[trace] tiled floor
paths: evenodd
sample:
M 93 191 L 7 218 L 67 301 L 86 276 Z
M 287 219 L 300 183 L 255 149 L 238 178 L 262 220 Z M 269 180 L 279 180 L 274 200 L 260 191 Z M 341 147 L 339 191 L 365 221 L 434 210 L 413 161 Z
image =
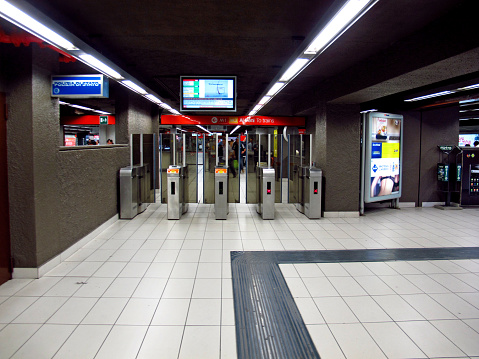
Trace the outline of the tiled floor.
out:
M 212 205 L 190 205 L 189 212 L 178 221 L 167 221 L 165 205 L 155 204 L 131 221 L 118 221 L 39 280 L 12 280 L 0 287 L 0 358 L 236 358 L 236 343 L 230 260 L 230 250 L 294 250 L 479 246 L 479 210 L 447 211 L 424 208 L 374 210 L 359 218 L 325 218 L 309 221 L 291 205 L 276 205 L 276 220 L 262 221 L 252 206 L 243 204 L 231 205 L 228 221 L 215 221 Z M 313 339 L 322 358 L 468 357 L 479 356 L 479 260 L 456 261 L 281 265 Z

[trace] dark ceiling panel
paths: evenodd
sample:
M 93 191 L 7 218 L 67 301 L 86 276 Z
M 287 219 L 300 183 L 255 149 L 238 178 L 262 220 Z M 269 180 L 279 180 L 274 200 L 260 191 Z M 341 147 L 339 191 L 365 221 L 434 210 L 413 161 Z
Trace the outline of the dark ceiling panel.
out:
M 48 16 L 144 83 L 163 97 L 178 105 L 179 89 L 179 76 L 188 74 L 217 75 L 229 74 L 238 76 L 238 115 L 246 114 L 296 52 L 303 46 L 303 39 L 325 24 L 331 15 L 344 1 L 340 0 L 279 0 L 205 1 L 187 0 L 183 1 L 83 0 L 26 0 L 33 6 Z M 375 96 L 387 95 L 391 92 L 377 86 L 373 92 L 370 87 L 427 66 L 478 46 L 475 33 L 468 34 L 469 24 L 463 29 L 460 16 L 471 17 L 476 2 L 472 0 L 379 0 L 377 4 L 319 57 L 258 114 L 292 114 L 306 95 L 314 99 L 332 100 L 355 93 L 348 101 L 357 101 Z M 444 74 L 437 77 L 426 71 L 427 81 L 433 83 L 442 79 Z M 64 64 L 61 71 L 74 72 L 77 64 Z M 417 84 L 404 81 L 400 88 L 412 89 Z M 412 48 L 415 52 L 404 57 L 408 64 L 400 64 L 407 49 Z M 457 37 L 461 34 L 462 44 L 457 47 Z M 439 39 L 436 31 L 442 29 Z M 459 62 L 458 66 L 471 66 Z M 376 77 L 368 75 L 373 72 L 377 73 Z

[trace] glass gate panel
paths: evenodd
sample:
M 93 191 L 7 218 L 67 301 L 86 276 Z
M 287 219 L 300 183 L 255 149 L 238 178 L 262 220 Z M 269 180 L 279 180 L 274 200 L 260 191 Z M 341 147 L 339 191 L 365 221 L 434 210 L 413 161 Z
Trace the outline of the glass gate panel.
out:
M 203 184 L 203 203 L 213 204 L 215 200 L 214 194 L 215 178 L 216 154 L 217 149 L 216 136 L 215 134 L 203 134 L 204 147 Z
M 160 160 L 160 171 L 159 169 L 160 177 L 161 199 L 161 203 L 167 203 L 167 170 L 169 166 L 173 164 L 173 159 L 171 146 L 172 144 L 172 140 L 174 135 L 168 134 L 160 134 L 159 144 Z
M 256 173 L 257 167 L 259 163 L 259 135 L 247 134 L 247 142 L 246 171 L 246 203 L 257 203 L 257 177 Z
M 240 144 L 240 134 L 237 138 L 231 137 L 228 138 L 228 203 L 240 203 L 240 167 L 241 169 L 240 160 L 241 162 L 240 151 L 241 146 Z
M 197 137 L 190 133 L 186 133 L 188 134 L 184 134 L 185 138 L 185 157 L 188 176 L 187 181 L 188 179 L 188 192 L 185 199 L 186 203 L 197 203 L 198 183 L 197 149 Z
M 288 188 L 289 194 L 289 203 L 299 203 L 299 172 L 301 164 L 301 152 L 302 152 L 300 135 L 288 135 L 289 159 L 289 184 Z

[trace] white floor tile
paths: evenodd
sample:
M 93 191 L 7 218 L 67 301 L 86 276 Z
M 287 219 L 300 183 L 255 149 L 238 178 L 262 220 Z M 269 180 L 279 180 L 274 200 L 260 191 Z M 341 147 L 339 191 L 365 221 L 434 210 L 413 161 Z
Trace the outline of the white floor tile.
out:
M 131 297 L 133 293 L 137 287 L 140 281 L 140 278 L 116 278 L 104 294 L 103 297 L 123 297 L 127 298 Z
M 220 326 L 186 326 L 180 351 L 179 359 L 204 358 L 214 359 L 215 358 L 219 358 L 220 354 Z
M 223 325 L 221 328 L 221 359 L 237 359 L 236 342 L 236 332 L 234 326 L 230 326 Z
M 443 320 L 439 321 L 433 321 L 430 323 L 440 331 L 460 349 L 469 356 L 479 356 L 479 333 L 474 330 L 463 322 L 459 320 Z
M 139 278 L 143 277 L 147 270 L 148 270 L 150 263 L 147 263 L 129 262 L 123 269 L 119 274 L 118 277 L 135 277 Z
M 105 262 L 93 275 L 93 277 L 105 277 L 116 278 L 121 272 L 127 264 L 128 263 L 122 262 Z
M 382 308 L 369 296 L 355 296 L 353 297 L 345 297 L 343 298 L 349 307 L 358 319 L 363 323 L 368 322 L 382 322 L 393 321 Z
M 156 309 L 160 299 L 158 299 L 131 298 L 123 310 L 121 314 L 116 323 L 116 325 L 149 325 L 152 320 L 154 314 Z
M 479 318 L 479 309 L 473 306 L 457 295 L 453 293 L 448 294 L 431 294 L 430 296 L 449 311 L 454 314 L 457 318 L 462 319 L 475 319 Z
M 402 298 L 406 301 L 427 320 L 448 319 L 457 319 L 452 313 L 447 310 L 428 295 L 424 294 L 415 294 L 413 295 L 403 295 Z
M 115 324 L 115 323 L 129 300 L 126 298 L 100 298 L 89 313 L 87 315 L 82 322 L 82 324 L 105 324 Z
M 87 359 L 94 358 L 99 348 L 110 331 L 113 326 L 107 325 L 79 325 L 59 350 L 54 357 L 54 359 Z
M 188 313 L 186 325 L 188 326 L 203 325 L 210 325 L 217 326 L 221 324 L 221 299 L 197 299 L 193 298 L 191 301 Z
M 399 296 L 395 295 L 389 295 L 385 296 L 373 296 L 373 298 L 391 318 L 395 321 L 403 321 L 424 320 L 424 318 L 411 306 L 403 299 Z
M 77 324 L 81 323 L 84 318 L 89 312 L 96 303 L 98 299 L 94 298 L 70 298 L 65 302 L 61 308 L 57 310 L 53 316 L 51 316 L 47 323 L 54 324 Z
M 314 301 L 326 323 L 330 324 L 335 323 L 357 323 L 358 319 L 350 309 L 341 297 L 323 297 L 319 298 L 314 298 Z
M 196 274 L 196 278 L 221 278 L 222 272 L 222 263 L 199 263 L 198 268 L 198 270 Z
M 395 292 L 385 283 L 379 277 L 375 276 L 359 276 L 354 278 L 369 295 L 382 295 L 395 294 Z
M 100 278 L 92 277 L 87 280 L 86 284 L 82 285 L 79 290 L 74 293 L 73 297 L 90 297 L 97 298 L 101 297 L 111 284 L 115 278 Z
M 170 275 L 170 278 L 187 278 L 194 279 L 196 276 L 198 268 L 198 263 L 192 262 L 177 262 L 174 266 L 172 271 Z
M 340 346 L 347 359 L 353 358 L 352 359 L 356 358 L 360 359 L 365 358 L 371 359 L 380 358 L 387 358 L 365 329 L 362 324 L 357 323 L 355 324 L 330 324 L 329 327 Z
M 0 304 L 0 323 L 5 323 L 5 324 L 9 323 L 13 320 L 23 312 L 35 302 L 39 297 L 11 297 L 6 300 Z
M 63 344 L 77 326 L 73 325 L 62 325 L 44 324 L 11 358 L 26 359 L 32 358 L 33 359 L 52 358 L 53 356 Z
M 39 324 L 44 323 L 66 302 L 68 298 L 66 297 L 41 297 L 14 320 L 13 319 L 13 323 L 25 323 L 33 324 L 37 323 Z
M 321 358 L 322 359 L 343 359 L 345 358 L 336 340 L 327 325 L 307 325 L 308 330 L 310 335 Z
M 43 278 L 33 280 L 21 289 L 15 293 L 16 296 L 41 296 L 44 294 L 62 279 L 58 277 L 41 277 Z
M 135 358 L 139 350 L 148 328 L 147 326 L 114 326 L 104 342 L 95 358 L 97 359 L 126 358 Z
M 168 279 L 162 278 L 143 278 L 139 283 L 134 292 L 132 297 L 137 298 L 152 298 L 157 299 L 161 298 L 165 288 Z
M 41 324 L 11 324 L 3 328 L 0 332 L 0 359 L 9 358 L 41 327 Z
M 367 295 L 366 291 L 358 284 L 354 278 L 350 277 L 327 277 L 337 291 L 341 296 L 356 296 Z
M 401 328 L 428 357 L 461 357 L 465 355 L 459 348 L 430 323 L 426 321 L 410 321 L 408 322 L 401 322 L 397 323 Z
M 323 324 L 325 323 L 324 319 L 319 310 L 316 304 L 312 298 L 295 298 L 295 302 L 299 310 L 305 324 L 308 325 Z
M 152 320 L 151 325 L 173 326 L 183 326 L 185 325 L 190 303 L 190 299 L 170 299 L 164 298 L 160 300 L 160 301 Z
M 194 283 L 194 279 L 170 279 L 167 283 L 162 298 L 191 298 Z
M 170 278 L 169 277 L 171 272 L 174 266 L 174 263 L 151 263 L 146 273 L 145 272 L 145 277 Z
M 195 282 L 193 291 L 192 298 L 210 298 L 221 299 L 221 286 L 222 282 L 221 279 L 196 279 Z
M 140 351 L 137 357 L 139 359 L 148 359 L 157 357 L 172 358 L 177 358 L 178 356 L 182 339 L 184 328 L 183 326 L 178 326 L 174 327 L 170 326 L 150 326 L 142 343 Z
M 365 323 L 364 325 L 366 329 L 388 358 L 428 358 L 417 346 L 401 329 L 395 322 L 387 322 L 385 323 Z

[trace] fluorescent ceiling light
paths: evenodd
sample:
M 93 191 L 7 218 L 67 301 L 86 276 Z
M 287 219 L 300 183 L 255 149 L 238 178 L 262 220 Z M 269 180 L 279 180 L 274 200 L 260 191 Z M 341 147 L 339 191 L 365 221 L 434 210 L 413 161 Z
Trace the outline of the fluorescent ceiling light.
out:
M 60 47 L 67 50 L 78 50 L 78 48 L 69 41 L 25 13 L 4 0 L 0 0 L 0 15 L 9 21 L 14 23 L 29 32 L 56 46 Z
M 211 134 L 211 132 L 202 126 L 200 125 L 196 125 L 197 127 L 206 132 L 210 134 Z
M 459 120 L 461 121 L 472 120 L 479 120 L 479 118 L 460 118 Z
M 129 80 L 125 80 L 120 82 L 122 83 L 122 84 L 136 92 L 137 92 L 143 95 L 146 95 L 147 93 L 144 89 L 136 84 Z
M 102 62 L 91 55 L 87 54 L 81 54 L 83 55 L 79 55 L 80 59 L 82 60 L 89 65 L 106 74 L 118 80 L 123 79 L 123 76 L 121 75 L 116 71 Z
M 94 111 L 93 109 L 83 106 L 73 104 L 69 104 L 70 107 L 81 109 L 83 110 Z
M 253 116 L 258 112 L 253 110 L 247 115 L 249 116 Z
M 232 135 L 237 129 L 241 127 L 242 126 L 238 125 L 230 132 L 230 135 Z
M 271 96 L 264 96 L 258 103 L 258 105 L 263 105 L 268 102 L 271 98 Z
M 258 105 L 260 104 L 256 105 L 253 109 L 253 111 L 258 112 L 262 107 L 262 105 Z
M 428 95 L 418 97 L 405 100 L 403 101 L 407 102 L 411 102 L 418 101 L 425 99 L 437 97 L 446 95 L 455 93 L 453 92 L 455 91 L 444 91 L 436 93 L 435 93 Z
M 266 96 L 273 96 L 286 84 L 279 82 L 278 82 L 274 84 L 267 93 Z
M 303 67 L 307 64 L 309 60 L 308 59 L 298 58 L 293 63 L 285 72 L 282 76 L 279 81 L 288 81 L 299 72 L 301 71 Z
M 172 108 L 168 105 L 165 103 L 160 103 L 159 106 L 163 108 L 168 110 L 172 110 Z
M 375 112 L 379 110 L 376 109 L 372 109 L 368 110 L 362 111 L 360 113 L 362 114 L 371 112 Z
M 474 84 L 476 85 L 472 85 L 465 87 L 456 89 L 459 91 L 463 91 L 466 90 L 475 89 L 479 88 L 479 84 Z
M 168 110 L 172 113 L 179 115 L 180 114 L 177 110 L 173 109 Z
M 155 96 L 151 94 L 149 94 L 144 97 L 148 98 L 151 101 L 158 104 L 163 102 L 160 99 Z
M 370 0 L 349 0 L 333 18 L 320 32 L 316 38 L 311 43 L 304 53 L 307 54 L 316 54 L 322 50 L 334 40 L 340 33 L 348 27 L 352 22 L 366 7 L 370 2 Z
M 97 113 L 106 115 L 110 115 L 111 113 L 103 111 L 97 110 L 92 110 Z

